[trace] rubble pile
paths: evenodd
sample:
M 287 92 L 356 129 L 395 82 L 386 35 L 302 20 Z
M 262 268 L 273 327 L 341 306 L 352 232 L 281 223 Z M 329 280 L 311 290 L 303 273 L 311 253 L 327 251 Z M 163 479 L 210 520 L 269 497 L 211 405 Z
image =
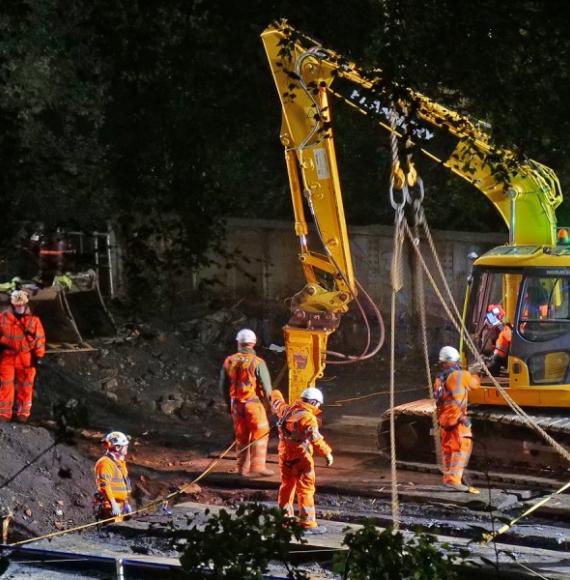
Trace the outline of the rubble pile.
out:
M 161 428 L 166 423 L 178 425 L 203 419 L 205 413 L 217 415 L 226 411 L 218 391 L 219 368 L 224 357 L 234 346 L 235 330 L 247 321 L 245 315 L 232 310 L 220 310 L 194 319 L 182 321 L 173 328 L 167 329 L 147 324 L 125 324 L 118 337 L 93 341 L 94 351 L 51 355 L 40 372 L 37 388 L 36 413 L 46 418 L 54 415 L 54 409 L 61 405 L 74 407 L 81 417 L 78 422 L 87 422 L 92 427 L 141 431 L 154 427 Z
M 0 443 L 2 450 L 0 457 L 0 502 L 2 506 L 2 516 L 13 514 L 13 521 L 10 527 L 9 541 L 59 530 L 92 520 L 92 500 L 94 481 L 91 461 L 83 456 L 74 446 L 63 442 L 55 444 L 55 435 L 42 427 L 12 423 L 0 423 Z
M 138 455 L 153 453 L 153 442 L 171 449 L 173 460 L 180 449 L 207 452 L 231 437 L 231 425 L 225 404 L 218 392 L 218 376 L 223 358 L 234 348 L 236 331 L 246 324 L 255 328 L 257 323 L 234 308 L 213 311 L 204 310 L 199 316 L 185 318 L 169 328 L 159 324 L 139 323 L 124 323 L 117 337 L 92 341 L 93 351 L 49 354 L 39 369 L 31 421 L 27 426 L 14 423 L 0 424 L 1 457 L 0 462 L 0 515 L 14 513 L 9 540 L 41 534 L 92 521 L 92 497 L 95 490 L 93 468 L 96 455 L 102 451 L 99 445 L 99 434 L 118 429 L 135 437 L 132 452 Z M 66 426 L 78 442 L 55 442 L 57 435 Z M 137 482 L 145 471 L 133 464 L 130 479 Z M 85 443 L 88 437 L 91 442 L 87 452 Z M 155 477 L 148 471 L 150 485 Z

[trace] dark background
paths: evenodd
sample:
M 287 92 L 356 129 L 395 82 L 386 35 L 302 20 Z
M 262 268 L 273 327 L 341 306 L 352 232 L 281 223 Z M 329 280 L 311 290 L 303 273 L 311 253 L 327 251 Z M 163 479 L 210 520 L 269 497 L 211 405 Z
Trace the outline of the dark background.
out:
M 291 219 L 288 183 L 278 136 L 281 119 L 279 104 L 259 35 L 270 22 L 284 16 L 294 26 L 363 65 L 381 67 L 386 75 L 470 116 L 491 123 L 496 144 L 509 146 L 554 168 L 564 188 L 570 179 L 567 145 L 569 131 L 570 85 L 568 71 L 570 21 L 560 2 L 511 0 L 460 2 L 449 0 L 364 0 L 308 2 L 253 0 L 238 2 L 193 0 L 3 0 L 0 6 L 0 137 L 2 220 L 0 234 L 7 248 L 22 224 L 41 220 L 49 227 L 60 225 L 87 230 L 100 229 L 111 219 L 124 243 L 131 276 L 144 267 L 157 273 L 179 271 L 202 263 L 205 251 L 223 234 L 223 215 Z M 393 213 L 387 201 L 388 139 L 339 105 L 335 112 L 335 130 L 349 223 L 391 223 Z M 475 190 L 435 166 L 423 175 L 427 188 L 426 206 L 432 227 L 493 232 L 504 227 L 488 202 Z M 570 223 L 565 206 L 559 211 L 560 223 Z

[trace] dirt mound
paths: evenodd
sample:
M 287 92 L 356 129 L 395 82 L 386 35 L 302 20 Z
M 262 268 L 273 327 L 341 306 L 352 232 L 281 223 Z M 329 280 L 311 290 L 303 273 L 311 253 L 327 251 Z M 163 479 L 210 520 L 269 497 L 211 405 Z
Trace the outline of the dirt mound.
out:
M 0 443 L 2 450 L 0 457 L 0 496 L 5 507 L 14 513 L 9 540 L 12 541 L 23 535 L 27 537 L 62 529 L 92 520 L 92 498 L 94 487 L 93 462 L 83 456 L 76 447 L 61 443 L 56 445 L 54 435 L 44 428 L 12 423 L 0 423 Z
M 194 317 L 189 315 L 169 325 L 161 321 L 155 324 L 124 322 L 117 338 L 92 341 L 95 351 L 48 355 L 43 366 L 39 369 L 33 413 L 34 420 L 54 418 L 64 413 L 67 421 L 80 427 L 87 427 L 104 431 L 116 429 L 138 436 L 149 431 L 170 435 L 175 440 L 190 434 L 194 445 L 200 446 L 215 438 L 214 434 L 219 433 L 225 442 L 228 431 L 229 421 L 225 404 L 218 390 L 219 373 L 224 357 L 235 349 L 235 336 L 238 329 L 246 325 L 254 328 L 260 337 L 260 355 L 268 359 L 269 366 L 281 366 L 283 356 L 272 362 L 272 354 L 265 348 L 270 342 L 263 338 L 263 322 L 232 308 L 212 310 L 197 307 Z

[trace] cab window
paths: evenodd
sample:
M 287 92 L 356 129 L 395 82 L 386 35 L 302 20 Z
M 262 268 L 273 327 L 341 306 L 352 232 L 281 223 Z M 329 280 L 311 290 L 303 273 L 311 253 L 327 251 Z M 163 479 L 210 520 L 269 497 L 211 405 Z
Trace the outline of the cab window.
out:
M 525 281 L 522 293 L 519 322 L 519 333 L 528 340 L 541 342 L 554 339 L 570 331 L 570 277 L 550 277 L 528 276 Z

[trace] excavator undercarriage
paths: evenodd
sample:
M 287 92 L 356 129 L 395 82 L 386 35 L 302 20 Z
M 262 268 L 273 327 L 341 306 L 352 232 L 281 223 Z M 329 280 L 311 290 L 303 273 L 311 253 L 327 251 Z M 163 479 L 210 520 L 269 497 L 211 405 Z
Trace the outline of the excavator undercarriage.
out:
M 529 426 L 526 421 L 507 408 L 478 405 L 471 405 L 469 414 L 473 425 L 474 445 L 469 467 L 478 470 L 520 474 L 525 473 L 547 477 L 567 477 L 570 470 L 568 463 Z M 429 399 L 423 399 L 400 405 L 394 408 L 396 428 L 396 454 L 398 459 L 406 465 L 413 464 L 437 465 L 433 427 L 434 403 Z M 566 410 L 538 410 L 532 413 L 533 420 L 559 443 L 570 450 L 570 413 Z M 390 457 L 389 411 L 385 411 L 381 419 L 378 429 L 378 446 L 383 455 Z

